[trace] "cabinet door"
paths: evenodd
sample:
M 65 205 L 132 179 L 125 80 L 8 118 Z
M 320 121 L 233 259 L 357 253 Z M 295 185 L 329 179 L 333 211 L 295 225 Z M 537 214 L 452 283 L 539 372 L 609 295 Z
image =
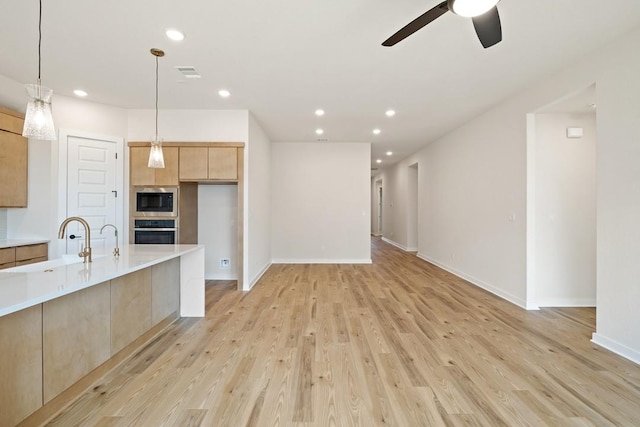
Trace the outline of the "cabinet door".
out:
M 151 186 L 155 185 L 155 170 L 147 166 L 150 148 L 148 147 L 130 147 L 130 183 L 134 186 Z
M 209 158 L 208 179 L 217 180 L 237 180 L 237 148 L 233 147 L 209 147 Z
M 155 169 L 155 186 L 176 186 L 179 184 L 178 167 L 178 163 L 179 154 L 178 147 L 162 147 L 163 155 L 165 164 L 165 168 Z
M 43 405 L 42 340 L 42 312 L 41 305 L 37 305 L 5 316 L 0 317 L 0 372 L 2 372 L 2 379 L 0 383 L 0 425 L 14 426 Z
M 208 147 L 180 147 L 180 164 L 179 173 L 181 181 L 189 181 L 204 180 L 208 179 Z
M 0 130 L 0 207 L 27 207 L 27 201 L 28 149 L 28 140 L 20 135 Z

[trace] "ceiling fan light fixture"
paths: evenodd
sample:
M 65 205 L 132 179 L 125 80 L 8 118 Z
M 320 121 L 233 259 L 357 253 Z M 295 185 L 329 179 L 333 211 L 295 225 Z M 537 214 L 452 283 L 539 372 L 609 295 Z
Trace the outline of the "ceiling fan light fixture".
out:
M 448 8 L 455 14 L 465 17 L 474 17 L 479 16 L 487 12 L 497 5 L 500 0 L 448 0 Z

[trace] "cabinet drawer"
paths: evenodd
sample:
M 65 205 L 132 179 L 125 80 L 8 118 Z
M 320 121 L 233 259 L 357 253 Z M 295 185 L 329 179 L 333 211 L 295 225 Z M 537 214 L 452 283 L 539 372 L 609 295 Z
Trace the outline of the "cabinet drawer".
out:
M 46 261 L 47 261 L 49 257 L 46 256 L 42 257 L 32 258 L 27 260 L 17 261 L 15 262 L 15 266 L 19 266 L 36 263 Z
M 45 242 L 44 244 L 39 244 L 24 246 L 20 246 L 15 248 L 15 259 L 17 262 L 29 260 L 37 258 L 48 257 L 48 246 Z
M 14 267 L 16 266 L 16 263 L 14 262 L 8 262 L 10 263 L 6 263 L 0 264 L 0 270 L 1 270 Z
M 15 262 L 15 249 L 14 247 L 10 247 L 8 248 L 4 248 L 0 249 L 0 264 L 11 263 Z

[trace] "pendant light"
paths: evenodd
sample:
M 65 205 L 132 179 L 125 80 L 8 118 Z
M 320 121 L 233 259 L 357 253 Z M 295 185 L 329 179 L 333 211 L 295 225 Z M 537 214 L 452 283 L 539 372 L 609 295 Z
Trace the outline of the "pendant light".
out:
M 41 60 L 42 20 L 42 0 L 39 0 L 38 45 L 38 76 L 36 84 L 27 84 L 25 86 L 29 99 L 26 110 L 24 125 L 22 136 L 42 140 L 56 140 L 56 135 L 51 110 L 51 102 L 52 90 L 41 85 Z
M 151 54 L 155 56 L 156 61 L 155 88 L 155 134 L 154 138 L 151 142 L 151 148 L 148 163 L 149 168 L 165 168 L 162 146 L 162 142 L 158 137 L 158 58 L 164 56 L 164 52 L 162 50 L 154 48 L 150 50 Z

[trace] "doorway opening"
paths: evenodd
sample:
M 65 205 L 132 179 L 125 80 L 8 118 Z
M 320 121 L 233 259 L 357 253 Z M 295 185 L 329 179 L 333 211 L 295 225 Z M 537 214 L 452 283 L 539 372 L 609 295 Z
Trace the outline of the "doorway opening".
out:
M 540 307 L 596 307 L 596 146 L 597 142 L 596 119 L 595 84 L 527 115 L 527 309 L 536 309 Z

